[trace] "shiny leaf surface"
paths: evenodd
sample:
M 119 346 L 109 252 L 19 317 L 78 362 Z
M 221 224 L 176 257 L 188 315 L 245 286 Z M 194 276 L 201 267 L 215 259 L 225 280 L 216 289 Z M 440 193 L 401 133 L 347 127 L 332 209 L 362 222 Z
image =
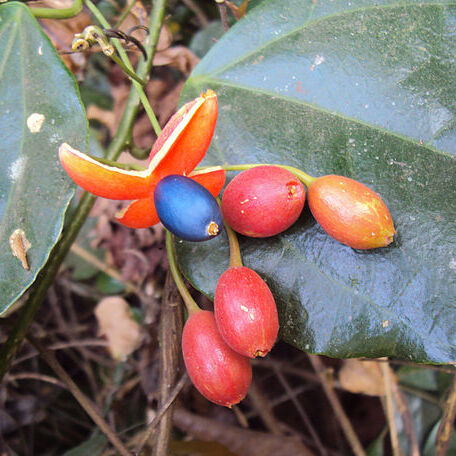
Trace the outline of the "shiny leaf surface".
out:
M 74 187 L 59 163 L 57 153 L 59 144 L 66 141 L 86 151 L 87 135 L 87 123 L 74 78 L 68 72 L 51 43 L 25 5 L 15 2 L 0 5 L 0 129 L 2 136 L 0 143 L 0 242 L 3 247 L 0 252 L 0 314 L 4 311 L 30 286 L 45 263 L 62 230 L 64 214 L 73 192 Z M 30 246 L 26 254 L 29 269 L 25 269 L 13 255 L 9 245 L 10 235 L 17 230 L 22 230 Z
M 265 240 L 240 239 L 245 265 L 257 271 L 268 283 L 278 302 L 282 338 L 302 350 L 336 357 L 389 356 L 421 362 L 450 362 L 456 359 L 456 147 L 456 33 L 456 6 L 455 2 L 366 0 L 320 2 L 265 0 L 229 31 L 207 54 L 186 84 L 183 98 L 190 99 L 207 87 L 216 91 L 219 101 L 219 119 L 206 164 L 277 163 L 295 166 L 313 175 L 338 174 L 357 179 L 381 195 L 390 210 L 398 233 L 391 247 L 360 252 L 332 240 L 314 221 L 307 207 L 295 225 L 280 235 Z M 213 297 L 216 281 L 228 263 L 228 247 L 224 236 L 201 245 L 178 243 L 178 256 L 186 276 L 204 293 Z

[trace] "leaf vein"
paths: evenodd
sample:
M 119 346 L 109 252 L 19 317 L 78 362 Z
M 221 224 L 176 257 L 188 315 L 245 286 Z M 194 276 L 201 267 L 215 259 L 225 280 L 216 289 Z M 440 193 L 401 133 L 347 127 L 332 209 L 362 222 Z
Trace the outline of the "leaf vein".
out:
M 260 46 L 256 47 L 255 50 L 248 52 L 211 73 L 215 76 L 218 75 L 244 61 L 268 47 L 299 32 L 319 23 L 334 18 L 361 12 L 366 12 L 372 10 L 384 10 L 407 7 L 414 8 L 420 8 L 424 6 L 434 6 L 439 7 L 452 6 L 456 6 L 456 2 L 449 1 L 451 2 L 422 2 L 416 5 L 406 5 L 402 3 L 396 3 L 388 5 L 375 5 L 358 8 L 354 8 L 347 11 L 340 12 L 340 11 L 324 16 L 318 17 L 313 20 L 309 20 L 298 27 L 276 38 L 271 39 L 267 41 Z M 316 8 L 312 8 L 309 14 L 308 18 L 310 18 Z

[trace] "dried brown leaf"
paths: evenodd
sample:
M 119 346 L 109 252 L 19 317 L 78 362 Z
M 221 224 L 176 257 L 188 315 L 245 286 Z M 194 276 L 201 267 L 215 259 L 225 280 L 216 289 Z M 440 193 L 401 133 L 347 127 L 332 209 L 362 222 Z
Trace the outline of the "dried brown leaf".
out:
M 236 20 L 239 20 L 245 15 L 249 1 L 250 0 L 244 0 L 242 4 L 239 6 L 235 5 L 232 1 L 225 0 L 226 5 L 230 8 Z
M 360 393 L 372 396 L 382 396 L 385 394 L 383 377 L 378 363 L 371 361 L 365 362 L 355 359 L 348 359 L 344 361 L 343 366 L 339 372 L 339 380 L 343 388 L 353 393 Z
M 170 47 L 162 51 L 157 52 L 152 63 L 156 66 L 170 66 L 177 69 L 186 75 L 189 75 L 199 61 L 199 59 L 191 50 L 184 46 L 177 46 L 173 47 Z
M 164 233 L 163 227 L 159 224 L 149 229 L 131 229 L 121 225 L 113 220 L 113 214 L 128 203 L 103 199 L 99 199 L 92 210 L 91 215 L 99 218 L 96 227 L 97 234 L 94 248 L 104 248 L 107 252 L 106 263 L 121 272 L 122 280 L 140 285 L 161 273 L 166 267 L 166 251 L 163 247 Z
M 113 296 L 102 299 L 95 308 L 95 315 L 98 321 L 100 334 L 106 337 L 108 344 L 108 348 L 113 358 L 117 360 L 123 360 L 139 347 L 142 338 L 140 325 L 133 319 L 129 304 L 122 298 Z

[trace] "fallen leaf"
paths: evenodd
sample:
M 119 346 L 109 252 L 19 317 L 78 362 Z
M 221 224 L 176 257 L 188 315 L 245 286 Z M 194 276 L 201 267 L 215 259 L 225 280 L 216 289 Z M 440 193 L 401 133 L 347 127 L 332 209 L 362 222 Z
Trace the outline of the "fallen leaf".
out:
M 112 296 L 102 299 L 95 308 L 95 313 L 99 326 L 99 333 L 107 338 L 108 348 L 113 358 L 117 360 L 123 360 L 139 347 L 142 338 L 140 325 L 134 320 L 128 303 L 121 297 Z
M 170 47 L 162 51 L 157 52 L 154 57 L 153 64 L 156 66 L 170 66 L 177 69 L 185 75 L 188 76 L 200 60 L 191 50 L 184 46 L 173 46 L 175 47 Z
M 360 393 L 372 396 L 382 396 L 385 394 L 383 377 L 378 363 L 374 361 L 366 361 L 366 362 L 355 359 L 348 359 L 344 361 L 343 367 L 339 370 L 339 380 L 343 388 L 353 393 Z

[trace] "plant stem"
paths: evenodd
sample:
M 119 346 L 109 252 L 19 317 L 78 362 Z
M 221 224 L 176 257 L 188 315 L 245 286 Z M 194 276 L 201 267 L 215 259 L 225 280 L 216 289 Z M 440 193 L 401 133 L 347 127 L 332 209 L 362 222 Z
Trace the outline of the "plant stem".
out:
M 107 264 L 100 260 L 93 254 L 79 245 L 76 242 L 71 245 L 71 252 L 76 255 L 84 261 L 96 268 L 107 275 L 111 277 L 115 280 L 121 283 L 125 286 L 127 292 L 132 292 L 139 296 L 141 295 L 141 290 L 133 283 L 129 281 L 124 280 L 121 275 L 117 270 L 113 268 L 108 266 Z
M 240 165 L 222 165 L 223 169 L 227 171 L 241 171 L 249 169 L 260 166 L 277 166 L 287 170 L 294 174 L 308 189 L 317 178 L 314 177 L 297 168 L 291 166 L 285 165 L 275 164 L 269 165 L 271 164 L 242 164 Z
M 138 0 L 132 0 L 121 14 L 118 19 L 116 23 L 112 28 L 114 29 L 118 29 L 126 18 L 132 9 L 135 5 L 137 1 Z
M 61 19 L 65 19 L 73 17 L 80 13 L 83 7 L 83 0 L 74 0 L 71 6 L 67 8 L 58 9 L 54 8 L 30 8 L 31 13 L 37 18 Z
M 386 362 L 381 365 L 385 390 L 386 416 L 388 424 L 391 444 L 393 456 L 400 456 L 403 454 L 400 445 L 396 426 L 393 399 L 391 373 L 390 367 Z
M 229 267 L 239 267 L 243 266 L 238 239 L 236 234 L 231 227 L 227 224 L 224 219 L 224 224 L 226 232 L 228 237 L 230 253 L 230 260 Z
M 147 46 L 151 48 L 147 53 L 148 57 L 147 62 L 151 62 L 148 66 L 148 70 L 143 76 L 139 76 L 141 83 L 134 79 L 132 82 L 139 96 L 139 98 L 145 109 L 146 113 L 157 136 L 161 133 L 161 128 L 145 93 L 144 92 L 142 79 L 148 77 L 152 64 L 153 56 L 155 53 L 157 43 L 160 30 L 152 30 L 150 25 L 149 30 L 149 36 L 147 41 L 148 45 Z M 103 28 L 110 28 L 110 25 L 99 10 L 91 0 L 84 0 L 88 8 Z M 113 38 L 112 41 L 124 65 L 134 74 L 134 71 L 126 52 L 120 43 L 118 39 Z M 152 16 L 156 13 L 154 12 L 159 9 L 158 5 L 162 3 L 165 4 L 167 0 L 159 0 L 153 9 Z M 141 59 L 136 74 L 140 73 L 143 66 L 144 60 Z M 164 16 L 164 6 L 161 15 Z M 154 18 L 152 17 L 151 20 L 151 25 L 152 25 Z M 163 17 L 160 22 L 160 27 L 163 20 Z
M 189 314 L 195 313 L 201 310 L 191 295 L 185 284 L 178 268 L 177 263 L 175 249 L 174 244 L 171 233 L 168 231 L 166 231 L 166 246 L 170 270 L 174 280 L 183 300 Z
M 159 396 L 158 410 L 167 410 L 159 420 L 155 419 L 148 426 L 135 452 L 139 456 L 145 444 L 153 441 L 153 450 L 146 453 L 159 456 L 169 455 L 169 443 L 172 431 L 172 419 L 173 407 L 170 401 L 170 397 L 176 397 L 175 392 L 180 390 L 180 385 L 177 391 L 173 387 L 178 379 L 179 366 L 180 362 L 181 345 L 180 341 L 182 332 L 183 321 L 182 314 L 182 303 L 180 295 L 170 271 L 168 270 L 166 277 L 161 304 L 159 333 L 160 367 Z M 182 386 L 185 380 L 181 380 Z M 162 415 L 159 411 L 156 415 Z
M 130 144 L 129 151 L 130 155 L 131 155 L 135 158 L 140 160 L 144 160 L 148 158 L 149 154 L 149 149 L 143 149 L 133 144 Z M 134 165 L 136 166 L 139 171 L 140 169 L 139 165 Z M 142 167 L 141 167 L 143 171 L 146 168 Z
M 95 160 L 105 165 L 112 167 L 117 168 L 128 171 L 145 171 L 146 169 L 145 167 L 135 163 L 121 163 L 101 157 L 96 157 L 89 154 L 85 154 L 88 156 L 94 160 Z M 144 157 L 142 158 L 146 158 L 148 157 Z
M 0 382 L 8 370 L 20 344 L 25 336 L 32 321 L 46 294 L 47 290 L 54 280 L 58 270 L 89 213 L 96 199 L 94 195 L 85 193 L 81 198 L 68 228 L 64 230 L 60 239 L 51 252 L 48 260 L 36 279 L 29 296 L 21 312 L 6 341 L 0 349 Z M 133 123 L 139 108 L 139 99 L 136 91 L 131 90 L 127 102 L 119 127 L 107 151 L 107 160 L 115 160 L 121 152 L 125 142 L 129 139 Z M 151 14 L 149 39 L 146 46 L 148 57 L 147 61 L 142 60 L 138 67 L 138 74 L 142 79 L 149 74 L 159 35 L 164 16 L 166 0 L 156 0 Z
M 312 365 L 320 380 L 321 384 L 337 418 L 341 426 L 345 436 L 350 445 L 352 451 L 355 456 L 365 456 L 366 454 L 349 420 L 334 390 L 331 382 L 327 378 L 325 374 L 325 367 L 319 356 L 310 354 L 307 355 Z
M 449 447 L 454 430 L 454 425 L 456 414 L 456 375 L 453 375 L 453 379 L 448 391 L 443 412 L 436 439 L 436 443 L 435 456 L 445 456 L 448 452 Z
M 175 400 L 178 395 L 185 385 L 188 379 L 188 374 L 185 372 L 181 377 L 178 383 L 174 387 L 170 394 L 164 403 L 160 407 L 157 413 L 153 419 L 148 426 L 147 430 L 139 446 L 137 451 L 135 452 L 135 456 L 139 456 L 140 452 L 149 439 L 155 428 L 169 408 Z
M 89 398 L 82 392 L 56 359 L 54 352 L 45 350 L 38 341 L 28 335 L 28 338 L 34 347 L 39 351 L 41 356 L 44 360 L 57 375 L 66 386 L 80 405 L 110 441 L 119 453 L 121 456 L 131 456 L 130 452 L 116 434 L 109 426 L 107 422 L 102 418 L 101 414 L 97 411 L 95 406 Z
M 141 85 L 142 87 L 146 85 L 146 81 L 144 81 L 141 79 L 121 61 L 121 59 L 114 54 L 110 56 L 109 56 L 129 77 Z
M 221 20 L 225 32 L 229 31 L 229 25 L 227 11 L 226 5 L 224 0 L 215 0 L 219 9 Z

